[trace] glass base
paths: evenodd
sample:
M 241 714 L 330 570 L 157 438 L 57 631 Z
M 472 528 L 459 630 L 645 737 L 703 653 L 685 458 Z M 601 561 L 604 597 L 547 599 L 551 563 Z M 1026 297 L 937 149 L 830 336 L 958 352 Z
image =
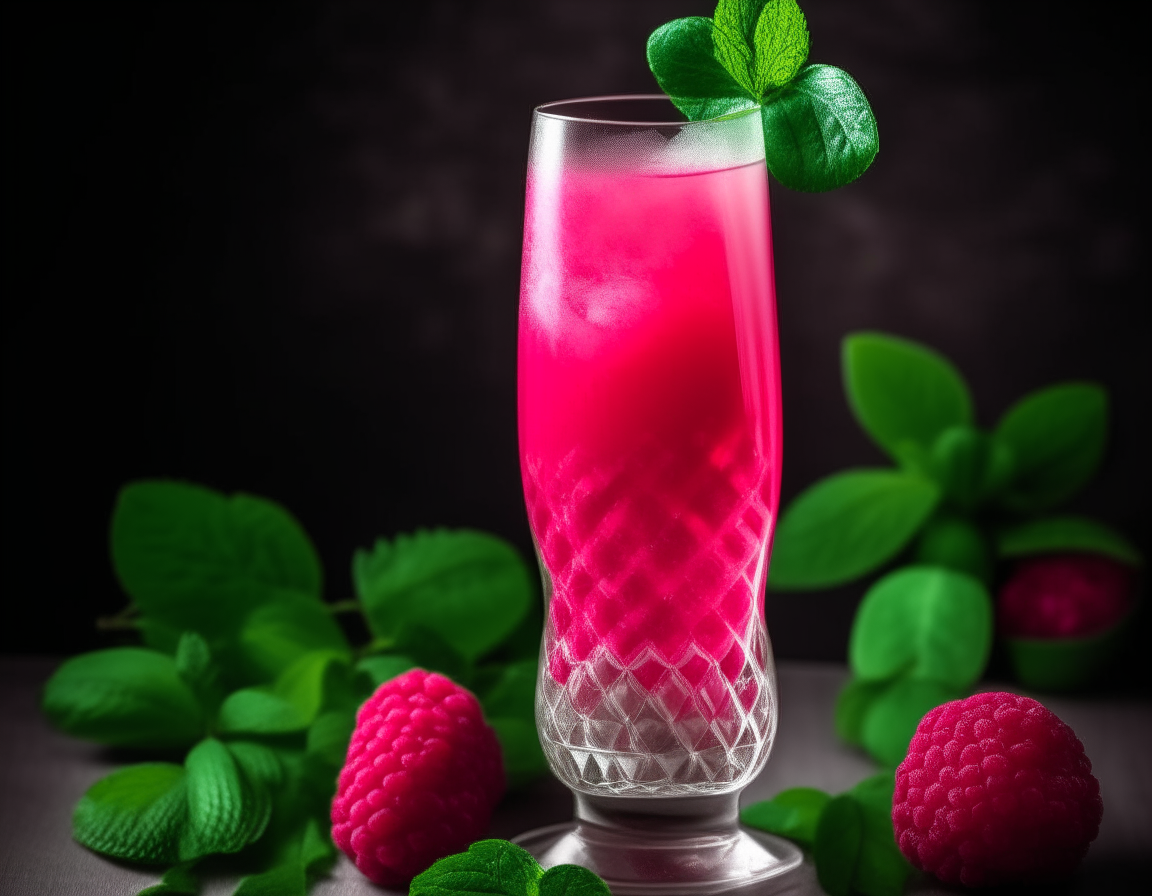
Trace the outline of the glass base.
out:
M 530 853 L 546 868 L 562 864 L 578 864 L 599 874 L 615 896 L 686 896 L 690 894 L 740 891 L 750 894 L 779 894 L 792 889 L 791 872 L 802 864 L 802 851 L 787 840 L 741 828 L 738 819 L 738 792 L 697 797 L 651 798 L 607 797 L 576 793 L 575 821 L 527 832 L 513 840 Z

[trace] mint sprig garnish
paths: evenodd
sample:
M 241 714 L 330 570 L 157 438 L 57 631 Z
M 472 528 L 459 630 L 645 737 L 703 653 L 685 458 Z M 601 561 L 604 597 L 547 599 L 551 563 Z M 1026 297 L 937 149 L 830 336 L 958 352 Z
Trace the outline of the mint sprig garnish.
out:
M 647 46 L 648 63 L 662 90 L 690 120 L 704 120 L 759 106 L 764 129 L 766 165 L 783 185 L 804 192 L 822 192 L 853 182 L 869 167 L 878 150 L 878 134 L 874 115 L 859 85 L 845 71 L 830 65 L 806 64 L 809 50 L 808 23 L 795 0 L 720 0 L 712 18 L 692 17 L 667 22 L 650 36 Z
M 80 799 L 72 819 L 75 840 L 104 855 L 144 864 L 174 866 L 145 894 L 195 894 L 200 884 L 192 866 L 207 855 L 237 853 L 235 868 L 251 872 L 237 885 L 236 896 L 301 896 L 335 858 L 328 817 L 337 776 L 346 756 L 357 707 L 383 682 L 417 665 L 443 672 L 476 694 L 501 743 L 509 785 L 522 784 L 547 771 L 533 721 L 540 619 L 530 608 L 540 600 L 530 570 L 514 547 L 486 532 L 440 529 L 383 540 L 354 558 L 356 597 L 335 604 L 323 601 L 320 558 L 302 526 L 283 508 L 266 498 L 227 494 L 177 481 L 141 481 L 126 485 L 117 500 L 111 527 L 112 562 L 132 604 L 103 627 L 137 630 L 144 644 L 96 651 L 67 660 L 46 683 L 42 707 L 53 725 L 70 735 L 114 747 L 153 752 L 156 760 L 120 768 L 92 786 Z M 351 612 L 361 614 L 369 643 L 352 645 L 336 616 Z

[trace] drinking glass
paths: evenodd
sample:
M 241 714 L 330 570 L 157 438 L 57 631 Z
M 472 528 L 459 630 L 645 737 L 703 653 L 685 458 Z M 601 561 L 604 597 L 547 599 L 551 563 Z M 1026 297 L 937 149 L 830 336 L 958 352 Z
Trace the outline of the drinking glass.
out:
M 777 720 L 775 671 L 762 608 L 767 559 L 777 509 L 781 454 L 779 367 L 768 194 L 761 120 L 757 109 L 711 121 L 685 122 L 665 96 L 620 96 L 553 102 L 534 110 L 527 181 L 518 347 L 519 442 L 525 499 L 543 580 L 546 611 L 536 703 L 537 728 L 552 771 L 575 793 L 575 822 L 524 834 L 517 840 L 544 864 L 581 863 L 604 877 L 615 896 L 759 888 L 801 862 L 800 852 L 786 841 L 741 830 L 736 816 L 739 791 L 765 766 Z

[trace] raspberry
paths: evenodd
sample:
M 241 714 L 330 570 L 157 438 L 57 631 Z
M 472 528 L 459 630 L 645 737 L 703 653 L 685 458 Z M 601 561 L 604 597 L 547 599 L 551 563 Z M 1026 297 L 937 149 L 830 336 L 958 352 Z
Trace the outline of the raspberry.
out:
M 1130 568 L 1108 558 L 1092 555 L 1048 555 L 1021 562 L 999 593 L 998 620 L 1001 633 L 1009 637 L 1066 638 L 1087 636 L 1101 632 L 1120 620 L 1129 607 L 1132 581 Z
M 440 858 L 462 851 L 486 833 L 492 810 L 505 789 L 501 751 L 493 730 L 485 723 L 478 700 L 468 691 L 441 675 L 415 668 L 383 684 L 360 709 L 332 807 L 333 838 L 342 851 L 375 883 L 388 887 L 401 887 Z
M 892 818 L 898 847 L 913 865 L 947 882 L 975 886 L 1044 880 L 1070 873 L 1086 853 L 1090 842 L 1097 836 L 1103 808 L 1097 779 L 1091 774 L 1091 764 L 1074 732 L 1037 700 L 1007 693 L 983 693 L 936 707 L 922 718 L 905 759 L 897 769 Z

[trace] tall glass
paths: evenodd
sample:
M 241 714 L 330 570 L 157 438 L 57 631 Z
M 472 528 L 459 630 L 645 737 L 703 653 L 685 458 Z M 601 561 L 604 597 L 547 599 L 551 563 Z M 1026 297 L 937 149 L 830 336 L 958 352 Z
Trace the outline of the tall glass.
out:
M 759 110 L 706 122 L 684 122 L 666 97 L 624 96 L 555 102 L 535 109 L 529 157 L 519 328 L 519 436 L 524 492 L 548 603 L 537 691 L 537 727 L 552 770 L 577 797 L 574 823 L 527 834 L 519 840 L 546 865 L 579 862 L 606 877 L 614 894 L 707 891 L 761 884 L 800 863 L 800 853 L 784 841 L 751 835 L 736 824 L 738 794 L 766 763 L 777 723 L 775 673 L 761 600 L 781 478 L 781 410 L 769 206 Z

